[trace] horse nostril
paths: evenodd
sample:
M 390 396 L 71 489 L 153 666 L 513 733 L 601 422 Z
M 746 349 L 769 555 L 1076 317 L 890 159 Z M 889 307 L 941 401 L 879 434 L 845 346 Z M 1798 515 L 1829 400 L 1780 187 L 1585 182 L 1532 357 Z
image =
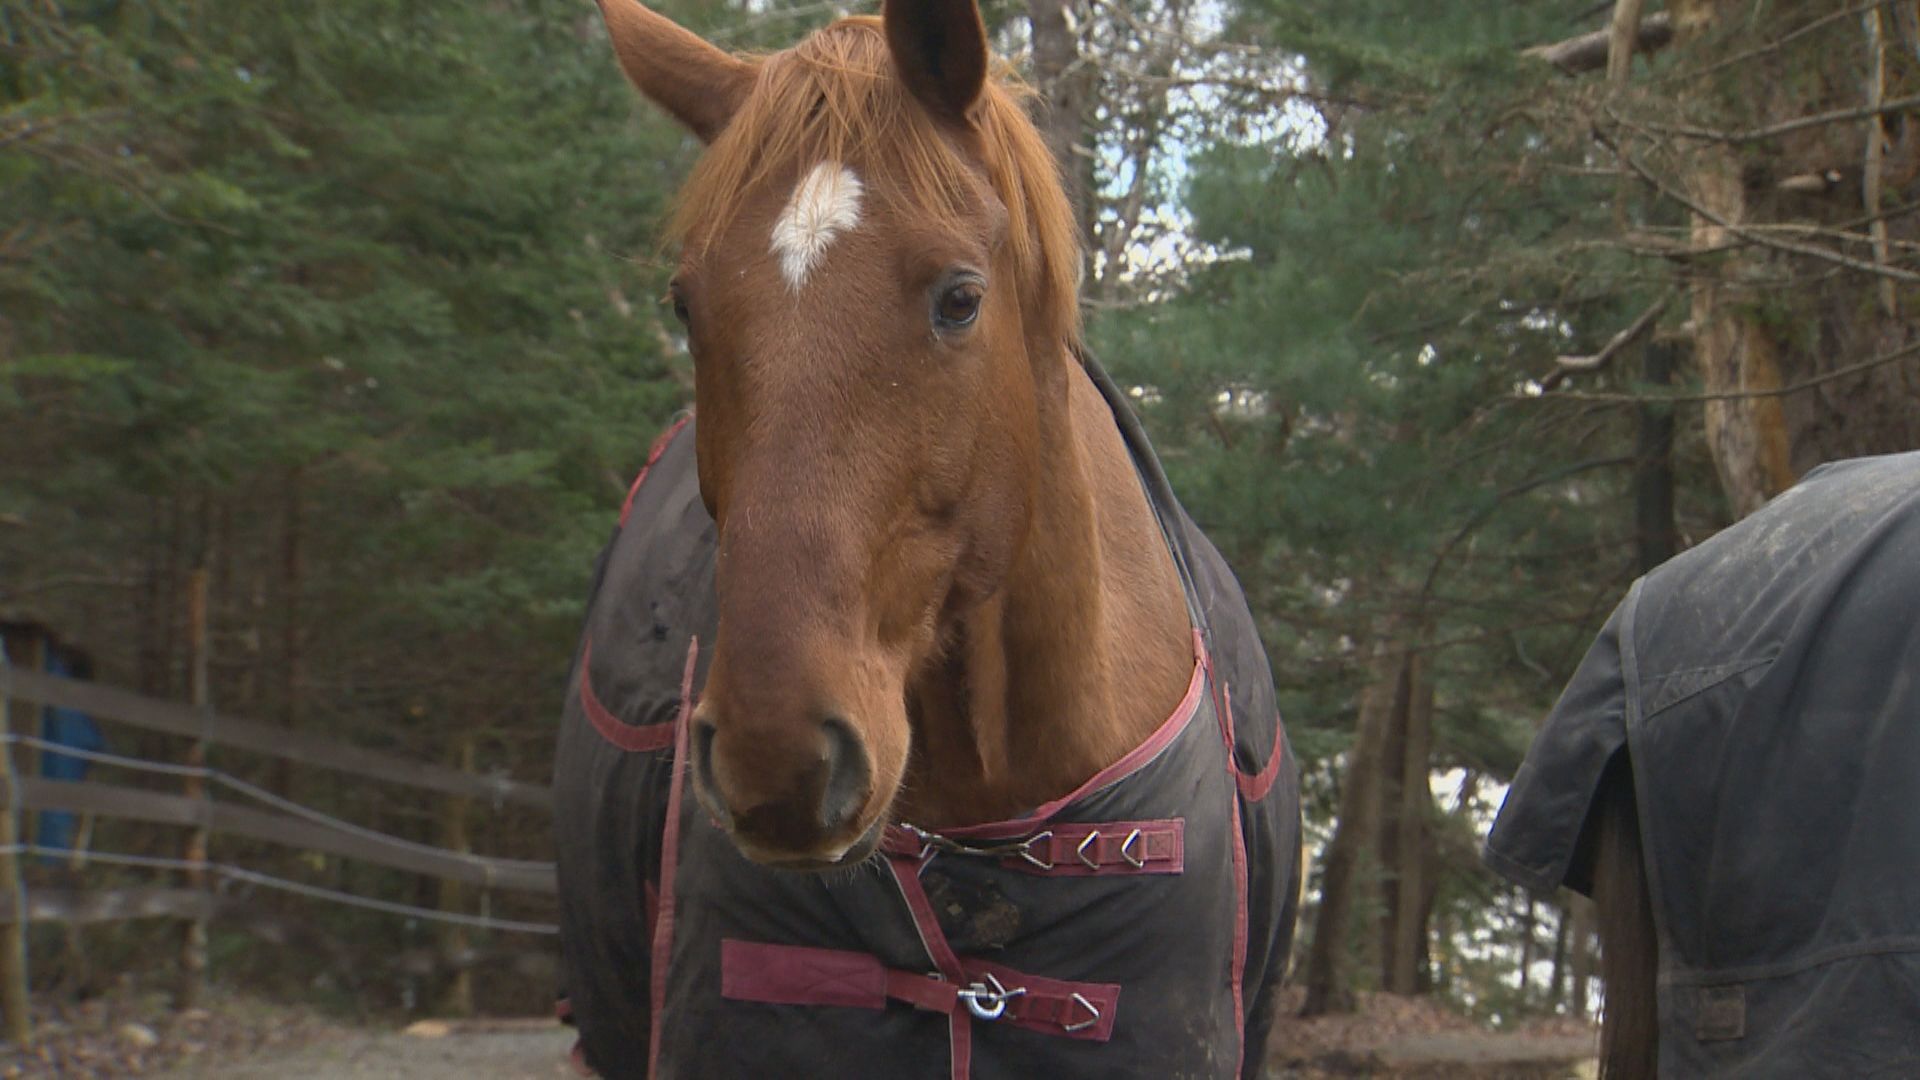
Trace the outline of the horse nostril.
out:
M 865 804 L 871 779 L 871 768 L 862 742 L 848 721 L 841 717 L 829 715 L 823 722 L 827 745 L 827 778 L 819 807 L 819 823 L 824 834 L 831 836 L 847 824 Z
M 730 817 L 731 813 L 714 779 L 713 770 L 713 748 L 717 732 L 715 725 L 709 720 L 696 716 L 693 721 L 692 742 L 693 763 L 698 784 L 704 791 L 713 805 L 723 816 Z

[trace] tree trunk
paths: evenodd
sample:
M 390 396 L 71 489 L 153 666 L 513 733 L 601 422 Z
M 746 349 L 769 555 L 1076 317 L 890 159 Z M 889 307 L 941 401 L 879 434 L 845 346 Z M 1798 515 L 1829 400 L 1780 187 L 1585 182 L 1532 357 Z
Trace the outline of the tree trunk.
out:
M 1408 655 L 1403 676 L 1408 686 L 1404 707 L 1396 708 L 1383 769 L 1388 796 L 1381 803 L 1392 812 L 1383 817 L 1380 843 L 1383 872 L 1382 989 L 1408 995 L 1420 992 L 1427 957 L 1426 928 L 1432 892 L 1429 888 L 1431 835 L 1428 823 L 1432 808 L 1429 772 L 1434 686 L 1430 675 L 1431 659 L 1423 652 Z
M 1692 203 L 1690 282 L 1695 361 L 1710 399 L 1704 410 L 1708 444 L 1733 514 L 1743 517 L 1823 461 L 1920 446 L 1920 357 L 1891 360 L 1836 377 L 1839 369 L 1886 356 L 1920 339 L 1920 329 L 1902 316 L 1884 277 L 1869 271 L 1888 260 L 1893 240 L 1912 241 L 1920 234 L 1911 215 L 1871 222 L 1883 193 L 1912 183 L 1920 126 L 1909 118 L 1869 116 L 1801 126 L 1762 137 L 1673 141 L 1668 151 L 1639 152 L 1644 167 L 1659 154 L 1681 162 L 1673 188 Z M 1758 132 L 1820 113 L 1846 111 L 1920 89 L 1920 75 L 1899 64 L 1903 85 L 1889 86 L 1875 20 L 1829 20 L 1824 31 L 1786 48 L 1753 51 L 1834 11 L 1827 0 L 1791 0 L 1757 7 L 1745 0 L 1674 0 L 1675 48 L 1689 68 L 1735 58 L 1712 79 L 1686 80 L 1685 116 L 1711 118 L 1711 127 L 1728 132 Z M 1899 131 L 1899 152 L 1888 151 L 1889 122 Z M 1833 230 L 1844 230 L 1864 241 L 1830 241 Z
M 1563 907 L 1558 915 L 1552 960 L 1552 969 L 1548 1002 L 1549 1011 L 1557 1013 L 1566 999 L 1565 994 L 1568 956 L 1570 911 Z
M 1405 622 L 1398 618 L 1383 619 L 1374 642 L 1367 683 L 1360 696 L 1356 736 L 1349 758 L 1336 827 L 1323 860 L 1321 897 L 1309 952 L 1303 1016 L 1352 1010 L 1352 944 L 1349 940 L 1356 903 L 1368 883 L 1364 868 L 1376 853 L 1383 809 L 1383 766 L 1396 715 L 1405 712 L 1411 692 L 1410 663 L 1400 631 Z
M 282 590 L 282 640 L 281 693 L 284 724 L 296 730 L 304 725 L 305 649 L 305 631 L 302 612 L 302 596 L 305 574 L 305 559 L 303 547 L 304 511 L 302 496 L 302 471 L 296 466 L 288 472 L 283 509 Z M 293 797 L 291 763 L 281 758 L 274 765 L 274 790 L 284 797 Z
M 1577 1017 L 1591 1017 L 1589 990 L 1594 971 L 1593 938 L 1595 923 L 1592 901 L 1584 897 L 1573 896 L 1570 903 L 1570 936 L 1573 1015 Z
M 1028 0 L 1033 63 L 1032 81 L 1045 103 L 1037 120 L 1041 132 L 1058 165 L 1067 194 L 1078 216 L 1082 243 L 1090 248 L 1093 233 L 1092 156 L 1084 149 L 1095 89 L 1092 69 L 1080 62 L 1077 27 L 1084 14 L 1073 11 L 1073 0 Z
M 1537 954 L 1537 905 L 1532 896 L 1527 895 L 1521 925 L 1522 937 L 1518 987 L 1521 999 L 1525 1003 L 1530 986 L 1531 974 L 1531 966 Z

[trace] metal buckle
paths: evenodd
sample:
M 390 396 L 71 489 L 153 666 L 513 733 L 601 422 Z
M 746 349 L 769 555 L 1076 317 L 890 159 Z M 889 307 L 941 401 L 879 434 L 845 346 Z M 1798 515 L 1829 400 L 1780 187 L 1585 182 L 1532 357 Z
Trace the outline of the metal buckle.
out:
M 1135 869 L 1144 869 L 1146 860 L 1144 855 L 1135 856 L 1132 849 L 1142 840 L 1142 831 L 1136 828 L 1129 833 L 1120 848 L 1120 853 L 1123 859 Z
M 999 858 L 1017 857 L 1042 870 L 1051 870 L 1054 866 L 1049 849 L 1044 846 L 1053 839 L 1053 832 L 1048 828 L 1023 840 L 984 844 L 967 844 L 901 821 L 898 825 L 920 842 L 922 846 L 919 856 L 924 860 L 931 851 L 970 857 Z M 1047 851 L 1047 856 L 1043 858 L 1034 854 L 1036 847 Z
M 1021 846 L 1018 855 L 1030 864 L 1042 870 L 1051 870 L 1054 866 L 1050 850 L 1045 861 L 1034 855 L 1033 851 L 1036 846 L 1049 843 L 1053 837 L 1052 830 L 1045 830 L 1028 838 Z
M 966 988 L 956 991 L 956 995 L 965 1002 L 970 1013 L 976 1018 L 988 1021 L 997 1020 L 1004 1015 L 1009 1000 L 1027 993 L 1026 987 L 1006 988 L 991 972 L 983 975 L 984 983 L 977 982 Z M 1095 1009 L 1095 1021 L 1099 1014 Z M 1090 1005 L 1081 999 L 1082 1003 Z
M 1090 870 L 1098 870 L 1100 865 L 1096 857 L 1089 857 L 1088 849 L 1098 841 L 1100 834 L 1097 829 L 1088 833 L 1076 848 L 1076 854 L 1080 861 Z
M 1088 1019 L 1070 1024 L 1062 1024 L 1062 1031 L 1070 1033 L 1084 1030 L 1098 1023 L 1101 1018 L 1101 1012 L 1095 1005 L 1080 993 L 1074 992 L 1070 997 L 1072 1002 L 1086 1009 L 1089 1014 Z

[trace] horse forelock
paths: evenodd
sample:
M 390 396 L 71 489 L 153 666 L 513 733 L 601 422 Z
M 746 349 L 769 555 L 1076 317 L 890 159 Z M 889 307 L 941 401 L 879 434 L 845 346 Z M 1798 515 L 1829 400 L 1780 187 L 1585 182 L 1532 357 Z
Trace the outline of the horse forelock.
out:
M 673 239 L 697 251 L 715 242 L 755 190 L 781 176 L 811 178 L 822 163 L 848 167 L 867 180 L 885 175 L 891 204 L 873 211 L 907 215 L 936 227 L 964 228 L 975 211 L 967 193 L 980 169 L 1006 210 L 1008 250 L 1027 315 L 1053 336 L 1072 342 L 1080 332 L 1077 291 L 1080 257 L 1076 223 L 1051 154 L 1025 111 L 1031 93 L 1004 64 L 997 65 L 971 115 L 982 162 L 970 162 L 897 77 L 879 19 L 855 16 L 830 24 L 790 49 L 762 58 L 753 90 L 697 164 L 682 190 L 670 227 Z M 805 250 L 794 237 L 783 247 L 776 237 L 775 254 L 783 259 L 790 284 L 806 268 L 789 254 Z

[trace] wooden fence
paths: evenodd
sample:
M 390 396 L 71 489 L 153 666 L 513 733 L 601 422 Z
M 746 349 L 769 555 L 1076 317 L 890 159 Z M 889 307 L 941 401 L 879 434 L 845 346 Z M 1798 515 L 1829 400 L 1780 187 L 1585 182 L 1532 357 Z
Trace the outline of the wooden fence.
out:
M 0 823 L 0 1005 L 8 1038 L 20 1046 L 30 1042 L 24 927 L 29 922 L 92 923 L 161 916 L 188 920 L 182 955 L 187 1000 L 204 969 L 206 921 L 231 914 L 238 901 L 218 883 L 239 883 L 446 924 L 461 948 L 469 927 L 548 936 L 558 929 L 550 923 L 493 917 L 489 909 L 493 892 L 552 896 L 557 890 L 551 862 L 482 856 L 467 851 L 466 816 L 472 803 L 552 810 L 549 788 L 362 748 L 307 733 L 218 714 L 209 707 L 155 700 L 117 689 L 12 665 L 0 654 Z M 225 747 L 431 793 L 444 804 L 441 835 L 454 846 L 431 845 L 374 830 L 288 799 L 207 764 L 212 747 Z M 424 875 L 441 881 L 441 906 L 430 908 L 289 879 L 208 858 L 207 838 L 217 833 Z M 24 811 L 56 811 L 182 827 L 191 831 L 176 856 L 38 847 L 23 831 Z M 196 740 L 184 762 L 163 762 L 67 746 L 39 738 L 39 706 L 77 710 L 95 719 Z M 33 854 L 176 873 L 177 884 L 112 889 L 36 889 L 24 885 L 20 856 Z M 24 775 L 14 767 L 13 746 L 89 760 L 99 765 L 179 778 L 181 794 L 95 781 L 67 781 Z M 465 968 L 460 968 L 453 994 L 471 1001 Z M 480 912 L 459 910 L 474 890 L 481 896 Z M 9 712 L 8 700 L 37 707 Z

